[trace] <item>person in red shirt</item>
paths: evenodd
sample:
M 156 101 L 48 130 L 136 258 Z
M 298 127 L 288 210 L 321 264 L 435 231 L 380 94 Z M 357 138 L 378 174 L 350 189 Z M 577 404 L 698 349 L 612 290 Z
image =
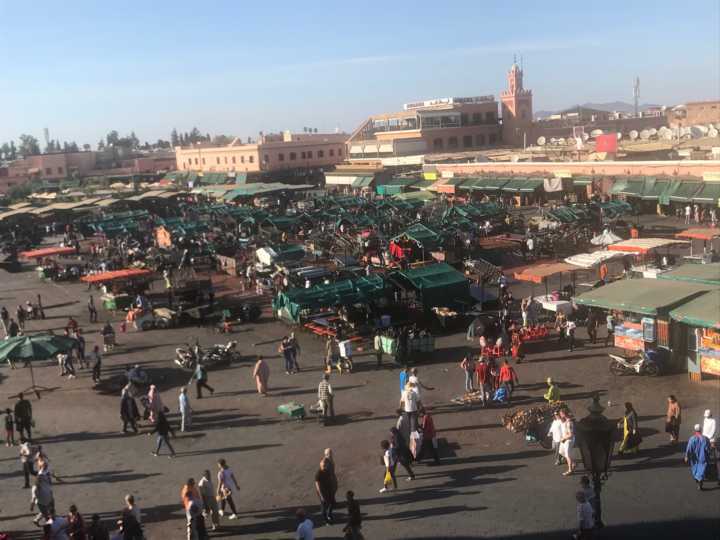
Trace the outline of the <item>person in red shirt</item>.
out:
M 430 452 L 434 460 L 435 465 L 439 465 L 439 458 L 437 450 L 437 438 L 433 419 L 428 410 L 424 408 L 420 408 L 420 426 L 422 433 L 422 445 L 419 453 L 418 454 L 417 461 L 421 461 L 427 452 Z
M 477 387 L 480 391 L 482 405 L 485 406 L 489 396 L 490 386 L 490 375 L 488 363 L 485 357 L 481 356 L 475 367 Z
M 501 386 L 505 387 L 507 394 L 509 399 L 513 391 L 516 384 L 519 384 L 519 380 L 517 374 L 514 369 L 510 364 L 507 358 L 500 369 L 499 380 Z

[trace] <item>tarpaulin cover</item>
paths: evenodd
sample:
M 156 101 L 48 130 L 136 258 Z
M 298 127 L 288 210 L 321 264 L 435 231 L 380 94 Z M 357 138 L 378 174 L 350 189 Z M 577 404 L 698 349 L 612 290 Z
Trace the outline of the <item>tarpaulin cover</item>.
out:
M 716 285 L 720 285 L 720 263 L 711 263 L 709 264 L 685 264 L 677 268 L 658 275 L 658 278 L 667 280 Z M 718 304 L 717 309 L 720 313 L 720 304 Z
M 557 274 L 579 270 L 578 267 L 572 264 L 561 262 L 557 263 L 539 264 L 526 268 L 521 272 L 514 274 L 515 279 L 536 283 L 542 283 L 547 279 Z
M 720 229 L 696 228 L 693 229 L 689 229 L 676 234 L 677 238 L 706 240 L 709 241 L 715 238 L 720 237 Z
M 683 181 L 675 184 L 673 191 L 669 194 L 669 198 L 671 201 L 682 202 L 691 202 L 693 198 L 703 185 L 701 181 Z
M 607 309 L 613 309 L 648 315 L 656 315 L 660 312 L 668 311 L 696 297 L 705 292 L 717 289 L 711 285 L 666 281 L 649 278 L 640 279 L 625 279 L 614 282 L 580 295 L 573 298 L 576 304 L 585 305 Z
M 421 295 L 423 306 L 426 311 L 434 307 L 452 307 L 460 303 L 471 301 L 468 279 L 462 273 L 445 263 L 438 263 L 418 268 L 400 271 L 393 274 L 402 282 L 406 282 L 418 291 Z
M 581 268 L 589 269 L 598 266 L 604 262 L 614 259 L 625 257 L 625 254 L 621 252 L 600 250 L 602 251 L 598 251 L 587 253 L 577 254 L 565 259 L 565 262 Z
M 273 308 L 275 312 L 282 311 L 294 322 L 299 321 L 301 311 L 307 309 L 317 309 L 339 305 L 350 305 L 360 303 L 366 303 L 370 300 L 381 298 L 386 295 L 386 283 L 382 277 L 373 275 L 352 280 L 344 280 L 328 284 L 320 284 L 307 289 L 297 288 L 279 293 L 273 300 Z
M 622 241 L 608 246 L 608 250 L 616 251 L 640 253 L 646 253 L 654 249 L 665 247 L 680 243 L 687 243 L 686 241 L 658 238 L 639 238 Z
M 713 290 L 671 311 L 670 315 L 672 319 L 692 326 L 711 328 L 720 328 L 720 290 Z
M 704 182 L 699 190 L 692 198 L 692 202 L 703 203 L 717 204 L 720 199 L 720 182 Z
M 46 248 L 20 252 L 20 256 L 29 259 L 46 257 L 54 255 L 58 255 L 71 254 L 76 252 L 76 249 L 72 247 L 50 247 Z
M 111 281 L 121 279 L 137 278 L 138 277 L 148 276 L 152 274 L 152 270 L 146 269 L 131 268 L 129 269 L 125 269 L 105 272 L 103 273 L 88 275 L 81 278 L 81 281 L 88 283 L 95 283 Z

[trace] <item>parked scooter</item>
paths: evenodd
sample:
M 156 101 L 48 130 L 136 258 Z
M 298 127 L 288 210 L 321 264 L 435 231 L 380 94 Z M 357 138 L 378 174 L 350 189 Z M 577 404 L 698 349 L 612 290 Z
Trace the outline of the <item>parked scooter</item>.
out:
M 203 351 L 197 342 L 193 347 L 187 344 L 183 347 L 176 348 L 176 355 L 174 362 L 182 368 L 192 370 L 196 368 L 198 360 L 205 366 L 209 368 L 221 364 L 228 364 L 234 361 L 239 361 L 241 357 L 240 353 L 236 351 L 237 345 L 237 341 L 232 340 L 225 344 L 216 344 L 207 350 Z
M 611 360 L 609 366 L 609 371 L 615 375 L 621 375 L 636 374 L 641 375 L 656 376 L 661 373 L 665 355 L 657 350 L 650 350 L 648 351 L 641 351 L 638 357 L 630 360 L 620 356 L 609 354 Z

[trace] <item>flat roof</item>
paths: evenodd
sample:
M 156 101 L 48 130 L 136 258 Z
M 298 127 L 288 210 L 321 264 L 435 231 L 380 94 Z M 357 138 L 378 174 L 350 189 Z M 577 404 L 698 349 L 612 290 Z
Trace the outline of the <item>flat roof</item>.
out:
M 720 290 L 714 290 L 702 295 L 695 299 L 671 311 L 670 315 L 672 319 L 693 326 L 712 328 L 720 328 Z
M 659 275 L 658 278 L 667 280 L 716 285 L 720 285 L 720 263 L 711 263 L 709 264 L 684 264 L 677 268 Z M 720 311 L 720 304 L 718 308 Z

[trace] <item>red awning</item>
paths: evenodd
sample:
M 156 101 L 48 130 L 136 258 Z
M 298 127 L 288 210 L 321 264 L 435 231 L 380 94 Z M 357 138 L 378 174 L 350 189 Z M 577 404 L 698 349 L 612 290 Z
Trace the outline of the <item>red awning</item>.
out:
M 526 268 L 521 272 L 514 274 L 515 279 L 536 283 L 542 283 L 551 276 L 562 273 L 575 271 L 581 269 L 576 266 L 568 263 L 550 263 L 546 264 L 541 264 Z
M 675 236 L 678 238 L 693 239 L 704 240 L 709 241 L 714 239 L 720 237 L 720 230 L 716 229 L 704 228 L 695 228 L 693 229 L 689 229 L 676 234 Z
M 50 247 L 46 248 L 20 252 L 20 256 L 29 259 L 46 257 L 54 255 L 62 255 L 75 253 L 75 247 Z
M 81 278 L 81 281 L 88 283 L 95 283 L 111 281 L 121 279 L 135 278 L 145 276 L 152 274 L 152 271 L 148 269 L 134 269 L 125 269 L 105 272 L 103 273 L 88 275 Z

